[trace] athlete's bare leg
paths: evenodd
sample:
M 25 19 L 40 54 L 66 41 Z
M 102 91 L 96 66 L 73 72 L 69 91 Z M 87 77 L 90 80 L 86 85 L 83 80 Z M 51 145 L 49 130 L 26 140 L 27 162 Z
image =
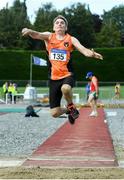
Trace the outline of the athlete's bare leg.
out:
M 67 104 L 71 104 L 72 102 L 72 89 L 70 85 L 66 84 L 64 84 L 61 89 L 62 93 L 64 97 L 67 102 Z M 51 115 L 56 118 L 57 117 L 58 117 L 63 114 L 67 112 L 67 108 L 57 107 L 53 108 L 49 111 L 51 111 Z
M 79 111 L 78 111 L 73 103 L 72 96 L 72 87 L 70 85 L 66 84 L 64 84 L 61 89 L 62 93 L 64 97 L 67 102 L 68 115 L 68 119 L 70 123 L 70 124 L 74 124 L 76 119 L 79 117 Z
M 51 115 L 55 118 L 56 118 L 63 114 L 67 112 L 67 108 L 66 108 L 57 107 L 53 108 L 49 111 L 51 111 Z
M 61 88 L 62 94 L 67 102 L 67 108 L 58 107 L 51 109 L 51 113 L 54 118 L 55 116 L 55 118 L 60 116 L 61 115 L 65 113 L 68 113 L 68 117 L 70 124 L 74 124 L 75 123 L 75 119 L 77 119 L 79 115 L 79 112 L 76 108 L 72 101 L 72 89 L 70 85 L 66 84 L 64 84 Z
M 65 100 L 67 101 L 67 104 L 71 104 L 72 102 L 72 89 L 70 85 L 66 84 L 64 84 L 63 86 L 62 84 L 61 90 Z

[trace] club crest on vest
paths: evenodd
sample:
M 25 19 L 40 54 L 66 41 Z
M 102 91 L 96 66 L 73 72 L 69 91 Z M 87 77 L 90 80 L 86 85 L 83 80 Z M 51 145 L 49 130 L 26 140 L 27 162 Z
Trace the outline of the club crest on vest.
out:
M 67 47 L 69 46 L 69 42 L 64 42 L 64 46 Z

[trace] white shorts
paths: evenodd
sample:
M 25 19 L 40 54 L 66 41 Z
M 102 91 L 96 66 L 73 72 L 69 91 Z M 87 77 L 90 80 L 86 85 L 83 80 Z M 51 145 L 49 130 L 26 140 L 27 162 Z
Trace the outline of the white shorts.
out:
M 94 100 L 98 99 L 96 97 L 96 92 L 94 91 L 95 92 L 90 92 L 89 96 L 88 101 L 90 101 L 94 99 Z

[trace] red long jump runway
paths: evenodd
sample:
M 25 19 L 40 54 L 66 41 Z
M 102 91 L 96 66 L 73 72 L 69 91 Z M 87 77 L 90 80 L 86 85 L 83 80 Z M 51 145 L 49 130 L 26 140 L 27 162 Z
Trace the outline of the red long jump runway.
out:
M 113 167 L 117 166 L 116 158 L 115 157 L 114 150 L 111 137 L 106 123 L 104 123 L 105 116 L 103 108 L 99 108 L 98 110 L 99 116 L 97 117 L 89 117 L 90 109 L 91 108 L 81 108 L 80 111 L 80 115 L 78 119 L 76 121 L 74 125 L 70 125 L 69 122 L 66 123 L 60 128 L 49 138 L 42 144 L 41 144 L 35 152 L 24 162 L 23 166 L 28 166 L 35 167 L 39 166 L 44 167 L 99 167 Z

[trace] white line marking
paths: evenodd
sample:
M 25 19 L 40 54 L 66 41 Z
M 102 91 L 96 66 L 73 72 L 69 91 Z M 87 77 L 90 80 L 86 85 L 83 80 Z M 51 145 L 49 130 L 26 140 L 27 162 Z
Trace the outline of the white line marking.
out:
M 25 160 L 0 160 L 0 167 L 18 167 L 22 165 L 24 161 Z
M 107 116 L 116 116 L 117 114 L 117 112 L 107 112 Z

